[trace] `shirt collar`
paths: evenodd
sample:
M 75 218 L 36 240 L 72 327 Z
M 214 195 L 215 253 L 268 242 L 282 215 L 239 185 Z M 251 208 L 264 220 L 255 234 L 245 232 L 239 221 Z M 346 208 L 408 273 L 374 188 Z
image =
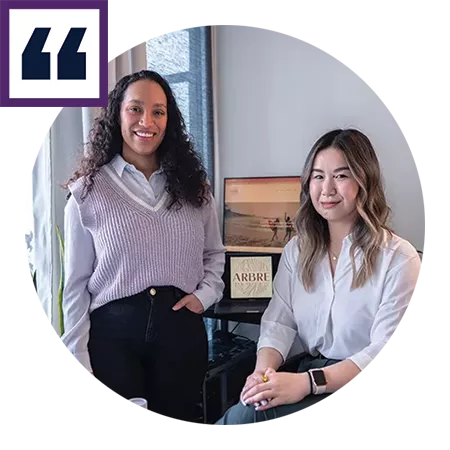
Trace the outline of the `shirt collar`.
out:
M 115 157 L 111 160 L 110 164 L 120 177 L 124 176 L 123 175 L 124 170 L 127 169 L 132 171 L 136 171 L 137 170 L 135 166 L 131 164 L 124 160 L 124 158 L 119 154 L 118 154 L 114 156 Z M 163 173 L 163 169 L 161 167 L 151 175 L 157 174 L 161 174 Z
M 343 238 L 343 245 L 351 245 L 354 241 L 354 236 L 352 232 L 351 232 Z M 382 229 L 381 232 L 383 236 L 383 240 L 382 241 L 384 245 L 388 244 L 390 241 L 390 235 L 388 231 L 384 229 Z
M 110 164 L 120 177 L 122 177 L 125 168 L 128 164 L 119 153 L 118 155 L 117 153 L 110 163 Z

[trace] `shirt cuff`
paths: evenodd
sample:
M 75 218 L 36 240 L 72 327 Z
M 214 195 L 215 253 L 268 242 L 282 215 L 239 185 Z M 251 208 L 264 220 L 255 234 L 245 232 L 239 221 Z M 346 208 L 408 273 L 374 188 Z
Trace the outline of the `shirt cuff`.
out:
M 198 298 L 202 305 L 205 311 L 212 305 L 218 302 L 222 297 L 221 293 L 218 298 L 217 291 L 205 285 L 193 292 L 193 294 Z
M 274 321 L 266 320 L 265 321 L 263 316 L 261 323 L 261 330 L 257 348 L 258 350 L 263 347 L 271 347 L 278 351 L 283 356 L 283 362 L 286 360 L 295 338 L 297 334 L 295 330 L 290 327 Z
M 373 359 L 370 355 L 363 350 L 358 353 L 348 358 L 347 359 L 352 361 L 355 365 L 356 364 L 361 371 L 370 363 Z
M 90 372 L 92 373 L 93 372 L 92 367 L 90 361 L 90 357 L 88 351 L 84 351 L 84 352 L 73 353 L 73 354 L 78 361 Z
M 257 347 L 257 351 L 264 347 L 272 348 L 278 351 L 281 355 L 283 359 L 282 363 L 284 363 L 287 359 L 288 354 L 290 349 L 290 347 L 288 348 L 284 342 L 280 340 L 264 338 L 260 338 L 258 342 Z

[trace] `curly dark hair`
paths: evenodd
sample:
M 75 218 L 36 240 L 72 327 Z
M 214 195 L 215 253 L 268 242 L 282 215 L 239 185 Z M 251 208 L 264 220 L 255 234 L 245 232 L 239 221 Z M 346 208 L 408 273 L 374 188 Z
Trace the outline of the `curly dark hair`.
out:
M 156 72 L 147 70 L 141 71 L 125 76 L 118 81 L 115 87 L 108 96 L 108 105 L 102 109 L 100 115 L 96 118 L 83 154 L 76 170 L 66 183 L 65 188 L 70 183 L 84 176 L 84 188 L 82 198 L 84 198 L 92 188 L 96 174 L 102 166 L 110 162 L 116 154 L 121 154 L 123 141 L 120 123 L 120 110 L 125 91 L 132 83 L 144 79 L 150 80 L 159 84 L 165 93 L 167 100 L 168 119 L 164 138 L 157 150 L 158 161 L 167 178 L 166 190 L 172 198 L 168 208 L 176 204 L 181 208 L 181 201 L 185 201 L 196 207 L 200 207 L 209 201 L 210 188 L 206 171 L 199 156 L 195 151 L 192 141 L 186 131 L 185 123 L 170 87 L 166 80 Z

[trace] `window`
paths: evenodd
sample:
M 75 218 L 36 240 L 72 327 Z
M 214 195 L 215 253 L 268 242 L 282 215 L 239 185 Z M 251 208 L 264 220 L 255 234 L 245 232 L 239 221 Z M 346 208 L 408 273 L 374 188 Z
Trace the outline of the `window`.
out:
M 23 191 L 24 195 L 23 204 L 23 215 L 24 221 L 23 225 L 24 247 L 24 272 L 25 280 L 32 280 L 35 274 L 35 264 L 34 249 L 35 245 L 34 220 L 33 195 L 33 170 L 30 166 L 23 169 Z M 39 145 L 33 145 L 32 149 L 31 164 L 32 166 L 37 156 Z M 43 133 L 41 129 L 41 135 Z
M 211 27 L 199 27 L 177 31 L 151 39 L 146 44 L 147 61 L 148 69 L 156 71 L 164 77 L 170 85 L 172 89 L 186 124 L 187 130 L 190 135 L 207 171 L 211 186 L 214 186 L 213 141 L 212 87 L 211 76 Z
M 33 217 L 33 178 L 31 168 L 24 168 L 23 186 L 24 196 L 23 208 L 24 224 L 24 267 L 25 279 L 31 279 L 31 275 L 33 272 L 33 260 L 32 256 L 33 244 L 33 232 L 34 228 Z

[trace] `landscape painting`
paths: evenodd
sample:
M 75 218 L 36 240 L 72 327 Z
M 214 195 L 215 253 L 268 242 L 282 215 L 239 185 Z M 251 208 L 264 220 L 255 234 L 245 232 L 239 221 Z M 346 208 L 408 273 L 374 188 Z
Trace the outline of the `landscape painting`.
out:
M 280 253 L 286 244 L 294 235 L 294 219 L 300 205 L 300 192 L 301 188 L 300 177 L 292 177 L 238 178 L 226 178 L 224 189 L 224 241 L 227 251 L 275 252 Z

